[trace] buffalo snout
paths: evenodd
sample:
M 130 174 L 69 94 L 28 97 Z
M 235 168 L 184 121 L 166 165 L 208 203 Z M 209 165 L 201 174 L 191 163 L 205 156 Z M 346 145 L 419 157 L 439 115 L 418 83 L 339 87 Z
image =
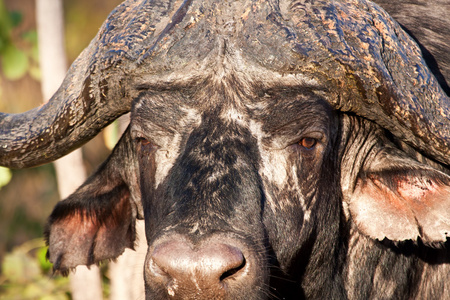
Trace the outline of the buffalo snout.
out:
M 246 294 L 252 299 L 256 291 L 249 289 L 256 286 L 262 279 L 263 270 L 259 270 L 257 260 L 253 251 L 246 247 L 239 239 L 214 235 L 200 242 L 193 242 L 184 236 L 176 234 L 153 243 L 149 250 L 145 267 L 146 279 L 152 289 L 157 290 L 159 295 L 175 299 L 233 299 L 239 297 L 239 293 Z

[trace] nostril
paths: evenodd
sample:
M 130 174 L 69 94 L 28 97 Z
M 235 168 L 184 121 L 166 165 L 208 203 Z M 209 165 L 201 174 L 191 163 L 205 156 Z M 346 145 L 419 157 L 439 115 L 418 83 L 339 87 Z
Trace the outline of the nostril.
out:
M 175 294 L 177 290 L 200 290 L 223 289 L 219 287 L 223 283 L 227 282 L 229 283 L 231 279 L 239 281 L 244 273 L 240 271 L 246 268 L 246 260 L 241 250 L 236 247 L 222 243 L 205 243 L 197 247 L 193 247 L 190 243 L 182 241 L 173 241 L 173 240 L 155 246 L 150 260 L 149 270 L 154 281 L 160 282 L 166 286 L 169 295 Z
M 220 281 L 224 281 L 226 279 L 232 278 L 233 276 L 245 267 L 246 262 L 244 257 L 242 257 L 242 261 L 240 265 L 236 267 L 230 269 L 226 271 L 221 275 L 219 279 Z

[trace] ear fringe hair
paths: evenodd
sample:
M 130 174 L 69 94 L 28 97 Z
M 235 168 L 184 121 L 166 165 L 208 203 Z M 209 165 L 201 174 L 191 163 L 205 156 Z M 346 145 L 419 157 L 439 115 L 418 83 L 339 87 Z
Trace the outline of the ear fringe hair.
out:
M 446 242 L 438 242 L 424 243 L 419 236 L 416 241 L 411 240 L 399 241 L 393 241 L 386 238 L 380 241 L 378 241 L 381 245 L 390 249 L 397 254 L 401 254 L 407 256 L 417 256 L 422 260 L 430 264 L 441 264 L 450 263 L 450 237 L 447 237 Z

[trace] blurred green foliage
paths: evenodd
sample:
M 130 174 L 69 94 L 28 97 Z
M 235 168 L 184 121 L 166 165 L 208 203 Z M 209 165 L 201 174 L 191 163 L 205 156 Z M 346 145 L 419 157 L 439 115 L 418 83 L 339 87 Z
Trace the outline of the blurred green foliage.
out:
M 54 274 L 51 263 L 47 259 L 46 254 L 48 250 L 42 237 L 25 242 L 4 256 L 0 271 L 0 299 L 5 300 L 71 300 L 71 295 L 69 278 Z M 103 264 L 101 268 L 103 295 L 106 300 L 110 294 L 109 282 L 110 280 L 107 276 L 107 265 Z
M 39 79 L 40 77 L 38 63 L 38 57 L 37 34 L 35 30 L 25 32 L 22 36 L 23 41 L 26 41 L 27 48 L 23 49 L 19 47 L 13 42 L 12 35 L 12 30 L 22 22 L 22 13 L 15 11 L 9 12 L 6 8 L 3 0 L 0 0 L 0 59 L 2 72 L 7 79 L 12 80 L 18 80 L 28 73 L 35 79 Z
M 8 184 L 12 177 L 11 171 L 7 168 L 3 167 L 0 167 L 0 189 L 7 184 Z
M 15 248 L 4 257 L 0 278 L 0 299 L 11 300 L 25 300 L 29 299 L 38 300 L 63 300 L 70 299 L 69 284 L 68 278 L 59 276 L 52 276 L 51 265 L 46 258 L 47 247 L 45 245 L 43 239 L 35 239 L 27 242 L 20 246 Z
M 0 299 L 70 299 L 68 278 L 52 275 L 51 265 L 45 258 L 46 248 L 42 239 L 33 239 L 42 235 L 44 222 L 58 199 L 55 176 L 53 166 L 50 164 L 26 170 L 12 170 L 0 168 Z M 35 27 L 33 0 L 0 0 L 0 111 L 13 112 L 18 113 L 41 104 L 39 85 L 37 34 Z M 65 11 L 65 20 L 66 46 L 70 63 L 89 43 L 108 14 L 122 0 L 63 0 Z M 108 154 L 103 140 L 99 138 L 87 144 L 83 154 L 88 172 L 92 172 Z M 105 300 L 109 294 L 107 264 L 101 268 L 103 279 L 103 288 Z M 115 126 L 107 140 L 111 147 L 118 138 Z

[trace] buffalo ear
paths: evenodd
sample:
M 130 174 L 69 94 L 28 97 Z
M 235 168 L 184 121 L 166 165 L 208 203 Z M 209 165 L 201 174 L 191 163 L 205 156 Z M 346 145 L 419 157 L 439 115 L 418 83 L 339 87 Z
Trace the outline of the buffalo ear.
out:
M 404 152 L 392 147 L 385 147 L 376 154 L 358 175 L 353 193 L 347 201 L 349 213 L 359 230 L 369 237 L 380 240 L 388 239 L 392 241 L 402 241 L 409 240 L 416 241 L 420 238 L 424 243 L 429 244 L 444 242 L 450 238 L 450 177 L 444 173 L 409 158 Z
M 49 218 L 45 230 L 45 234 L 49 249 L 47 256 L 54 265 L 55 270 L 67 274 L 70 269 L 80 265 L 91 265 L 106 259 L 113 259 L 121 255 L 126 248 L 133 249 L 136 236 L 135 231 L 135 222 L 137 211 L 136 205 L 131 198 L 129 178 L 120 173 L 125 169 L 131 169 L 129 159 L 129 138 L 127 132 L 126 137 L 121 139 L 108 160 L 76 191 L 66 199 L 57 204 Z

